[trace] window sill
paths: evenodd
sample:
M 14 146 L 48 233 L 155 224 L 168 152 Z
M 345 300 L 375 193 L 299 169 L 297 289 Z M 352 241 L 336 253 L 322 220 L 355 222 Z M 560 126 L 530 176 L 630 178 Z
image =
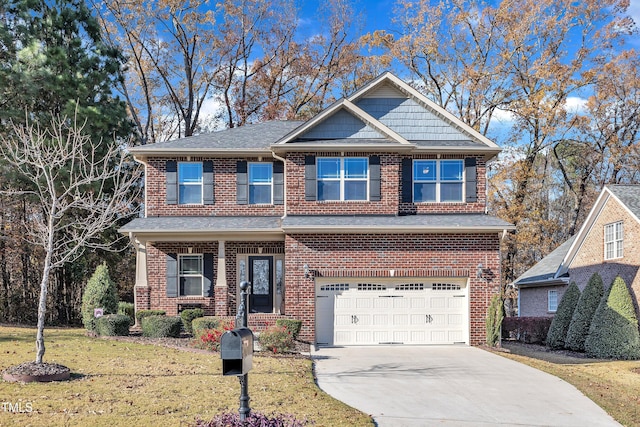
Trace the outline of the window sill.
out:
M 372 202 L 368 200 L 316 200 L 317 203 L 326 204 L 342 204 L 349 203 L 358 204 L 371 203 L 375 203 L 377 202 Z

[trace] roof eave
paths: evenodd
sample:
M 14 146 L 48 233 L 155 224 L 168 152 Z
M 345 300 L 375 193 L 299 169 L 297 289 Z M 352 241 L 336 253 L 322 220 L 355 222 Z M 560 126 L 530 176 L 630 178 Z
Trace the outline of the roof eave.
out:
M 526 282 L 522 283 L 514 282 L 514 285 L 518 288 L 525 288 L 542 287 L 549 286 L 566 285 L 569 281 L 569 277 L 561 277 L 557 278 L 552 278 L 528 283 Z
M 133 230 L 121 229 L 117 230 L 122 234 L 128 235 L 141 241 L 158 241 L 167 242 L 188 241 L 192 242 L 199 241 L 224 240 L 249 241 L 261 240 L 264 241 L 284 241 L 284 234 L 281 229 L 274 229 L 270 230 L 260 229 L 248 229 L 228 229 L 222 230 L 202 229 L 198 230 L 170 229 L 161 230 L 153 229 L 141 229 Z
M 346 226 L 311 226 L 296 225 L 292 226 L 282 226 L 283 230 L 287 234 L 314 233 L 323 234 L 349 234 L 364 233 L 387 234 L 401 233 L 404 234 L 429 234 L 444 233 L 448 234 L 461 233 L 501 233 L 505 231 L 515 230 L 515 226 L 467 226 L 461 227 L 411 226 L 391 226 L 387 225 L 373 226 L 362 226 L 358 227 L 345 225 Z
M 266 147 L 262 149 L 237 149 L 222 149 L 200 148 L 185 148 L 136 150 L 132 149 L 130 151 L 136 160 L 143 160 L 152 157 L 182 157 L 186 156 L 201 157 L 207 156 L 216 157 L 235 157 L 240 155 L 243 156 L 266 156 L 271 155 L 272 152 L 270 148 Z

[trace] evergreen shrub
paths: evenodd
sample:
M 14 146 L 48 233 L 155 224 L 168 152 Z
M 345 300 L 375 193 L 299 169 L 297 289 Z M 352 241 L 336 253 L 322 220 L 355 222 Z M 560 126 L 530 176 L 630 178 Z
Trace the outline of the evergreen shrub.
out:
M 153 338 L 175 337 L 175 338 L 179 337 L 182 329 L 182 321 L 180 317 L 176 316 L 153 315 L 151 316 L 147 316 L 142 319 L 142 333 L 144 337 Z
M 293 351 L 295 348 L 295 343 L 292 334 L 286 327 L 273 325 L 273 326 L 269 327 L 260 333 L 259 338 L 259 343 L 263 350 L 268 350 L 274 353 L 284 353 Z
M 287 329 L 290 333 L 293 339 L 296 340 L 299 334 L 302 325 L 302 321 L 297 319 L 276 319 L 276 326 L 283 327 Z
M 96 319 L 95 326 L 95 332 L 101 336 L 129 336 L 129 331 L 131 318 L 129 316 L 121 314 L 109 314 Z
M 572 282 L 565 292 L 560 302 L 548 332 L 546 340 L 546 345 L 552 349 L 564 349 L 568 329 L 576 307 L 580 298 L 580 291 L 575 282 Z
M 166 315 L 166 311 L 162 310 L 138 310 L 135 314 L 135 316 L 137 320 L 140 325 L 145 317 L 152 316 L 161 316 Z
M 602 299 L 594 315 L 585 344 L 585 351 L 589 357 L 631 360 L 640 359 L 640 334 L 638 330 L 638 323 L 633 302 L 628 287 L 622 278 L 616 277 L 609 290 Z
M 117 313 L 118 307 L 118 299 L 116 286 L 110 278 L 106 262 L 97 267 L 94 273 L 88 281 L 83 294 L 82 301 L 82 308 L 81 310 L 83 323 L 86 329 L 94 332 L 96 319 L 94 315 L 94 309 L 99 308 L 103 308 L 103 314 L 112 314 Z
M 216 329 L 220 326 L 221 322 L 220 318 L 213 316 L 205 316 L 193 319 L 191 323 L 193 336 L 197 338 L 200 337 L 205 330 Z
M 486 342 L 490 347 L 494 347 L 498 345 L 501 337 L 501 327 L 504 316 L 504 309 L 502 295 L 497 294 L 492 297 L 488 311 L 486 321 Z
M 565 347 L 574 351 L 585 351 L 584 343 L 589 331 L 590 326 L 595 312 L 601 300 L 604 293 L 603 283 L 601 277 L 598 273 L 593 273 L 579 299 L 578 303 L 574 311 L 567 333 L 565 343 Z
M 192 334 L 193 332 L 192 325 L 192 321 L 197 318 L 200 318 L 204 316 L 204 310 L 200 308 L 196 308 L 192 309 L 187 309 L 183 310 L 180 314 L 185 332 Z
M 134 304 L 132 303 L 120 301 L 118 304 L 118 308 L 117 313 L 120 314 L 128 316 L 130 319 L 130 325 L 133 326 L 135 322 L 135 311 Z

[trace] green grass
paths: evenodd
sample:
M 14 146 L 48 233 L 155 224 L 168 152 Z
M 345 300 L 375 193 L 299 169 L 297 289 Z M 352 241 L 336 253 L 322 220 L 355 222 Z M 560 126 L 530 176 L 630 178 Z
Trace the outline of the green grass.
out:
M 85 426 L 167 426 L 192 424 L 197 416 L 206 420 L 221 412 L 238 410 L 240 388 L 238 378 L 221 376 L 221 361 L 217 353 L 197 353 L 157 346 L 86 337 L 83 329 L 45 329 L 46 351 L 44 362 L 59 363 L 71 368 L 72 381 L 47 383 L 11 383 L 0 381 L 0 402 L 20 403 L 23 409 L 29 403 L 33 410 L 29 413 L 12 413 L 0 406 L 0 425 L 29 426 Z M 370 417 L 330 397 L 317 387 L 313 378 L 311 361 L 303 358 L 279 358 L 254 356 L 253 369 L 249 375 L 249 392 L 252 410 L 267 413 L 290 413 L 301 419 L 313 420 L 317 426 L 373 426 Z M 35 358 L 35 329 L 0 326 L 0 370 Z
M 575 386 L 579 390 L 602 408 L 624 426 L 640 426 L 640 361 L 617 361 L 571 357 L 560 352 L 547 351 L 542 347 L 520 345 L 516 343 L 509 343 L 503 345 L 511 353 L 497 352 L 499 355 L 510 358 L 556 376 Z

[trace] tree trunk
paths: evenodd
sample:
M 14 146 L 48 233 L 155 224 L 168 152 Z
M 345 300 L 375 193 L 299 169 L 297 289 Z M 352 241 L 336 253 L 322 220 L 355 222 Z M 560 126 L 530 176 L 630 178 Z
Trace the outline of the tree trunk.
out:
M 49 262 L 48 257 L 45 261 L 45 266 L 43 270 L 43 275 L 40 286 L 40 294 L 38 310 L 37 336 L 36 341 L 36 363 L 41 364 L 45 353 L 44 330 L 46 311 L 47 292 L 49 272 Z

